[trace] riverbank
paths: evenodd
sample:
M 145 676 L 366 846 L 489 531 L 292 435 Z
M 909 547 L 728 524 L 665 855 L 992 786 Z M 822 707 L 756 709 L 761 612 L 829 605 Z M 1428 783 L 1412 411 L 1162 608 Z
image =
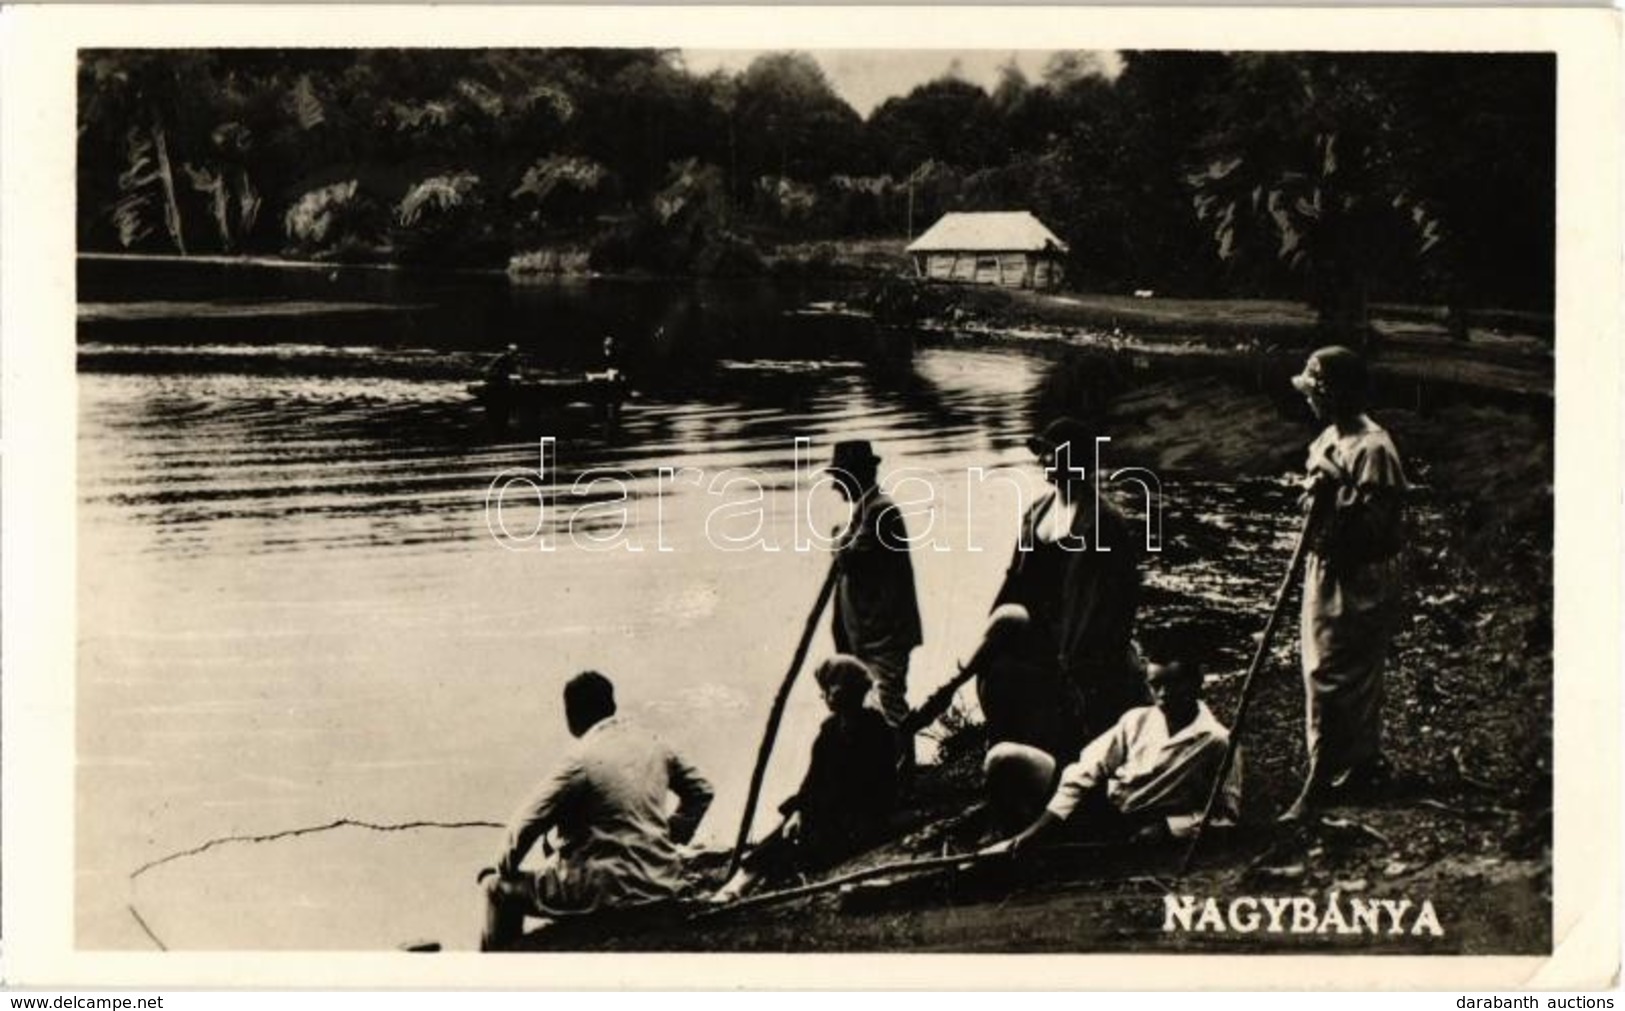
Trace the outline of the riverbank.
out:
M 1023 290 L 908 280 L 875 285 L 857 306 L 887 325 L 912 327 L 961 339 L 1019 340 L 1142 355 L 1176 356 L 1218 363 L 1245 360 L 1295 359 L 1326 340 L 1311 310 L 1301 303 L 1262 299 L 1170 299 Z M 1555 376 L 1550 315 L 1491 309 L 1474 314 L 1467 341 L 1451 339 L 1443 308 L 1426 306 L 1380 305 L 1371 309 L 1373 372 L 1380 378 L 1485 390 L 1549 400 Z
M 1224 299 L 1165 298 L 1150 292 L 1139 296 L 1005 288 L 935 282 L 912 281 L 876 292 L 879 308 L 906 311 L 927 322 L 979 321 L 985 324 L 1005 326 L 1038 325 L 1062 328 L 1227 340 L 1238 338 L 1293 340 L 1316 334 L 1315 313 L 1301 302 L 1266 298 Z M 1552 322 L 1548 314 L 1500 309 L 1485 309 L 1472 312 L 1468 342 L 1492 345 L 1550 341 Z M 1371 320 L 1381 336 L 1448 338 L 1447 318 L 1442 306 L 1378 304 L 1371 306 Z
M 914 876 L 900 873 L 813 895 L 634 930 L 532 936 L 532 946 L 628 950 L 803 951 L 1323 951 L 1474 954 L 1544 952 L 1551 942 L 1552 426 L 1550 386 L 1541 387 L 1542 355 L 1526 341 L 1469 344 L 1452 355 L 1429 355 L 1426 333 L 1387 346 L 1377 368 L 1375 417 L 1395 435 L 1411 479 L 1408 617 L 1396 639 L 1386 683 L 1386 751 L 1398 774 L 1393 790 L 1374 803 L 1330 809 L 1320 820 L 1289 828 L 1274 823 L 1297 789 L 1302 769 L 1302 698 L 1294 621 L 1278 636 L 1245 727 L 1247 795 L 1241 828 L 1205 849 L 1190 874 L 1177 873 L 1184 848 L 1176 845 L 1079 856 L 1058 853 L 1027 868 L 995 864 Z M 1296 467 L 1314 427 L 1286 383 L 1302 352 L 1139 332 L 1134 337 L 1003 328 L 967 315 L 938 331 L 938 339 L 959 343 L 1047 342 L 1061 362 L 1037 397 L 1086 410 L 1112 438 L 1111 457 L 1169 475 L 1170 485 L 1211 480 L 1269 481 Z M 938 763 L 923 769 L 894 841 L 825 875 L 826 879 L 886 863 L 974 853 L 976 842 L 962 818 L 979 800 L 980 725 L 961 712 Z M 1221 917 L 1235 898 L 1313 901 L 1316 928 L 1303 932 L 1169 926 L 1168 901 L 1215 899 Z M 1233 720 L 1248 634 L 1263 626 L 1266 599 L 1210 660 L 1209 704 L 1226 724 Z M 1170 514 L 1166 548 L 1149 566 L 1242 565 L 1224 541 Z M 1406 932 L 1379 935 L 1319 926 L 1330 908 L 1380 901 L 1407 906 Z M 1140 627 L 1165 632 L 1184 621 L 1180 600 L 1152 591 L 1141 606 Z M 1291 489 L 1265 484 L 1258 493 L 1268 508 L 1291 510 Z M 1437 915 L 1439 931 L 1411 929 L 1424 903 Z M 1236 397 L 1237 373 L 1250 373 L 1255 396 Z M 1265 567 L 1284 567 L 1289 545 L 1279 544 Z

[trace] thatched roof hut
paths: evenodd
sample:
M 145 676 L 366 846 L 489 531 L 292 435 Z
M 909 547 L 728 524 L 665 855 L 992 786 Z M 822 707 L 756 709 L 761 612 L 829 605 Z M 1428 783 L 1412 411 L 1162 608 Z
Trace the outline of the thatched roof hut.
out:
M 953 212 L 945 215 L 907 248 L 919 276 L 937 279 L 993 284 L 1010 287 L 1045 288 L 1059 284 L 1062 274 L 1062 258 L 1069 247 L 1029 211 L 1000 212 Z

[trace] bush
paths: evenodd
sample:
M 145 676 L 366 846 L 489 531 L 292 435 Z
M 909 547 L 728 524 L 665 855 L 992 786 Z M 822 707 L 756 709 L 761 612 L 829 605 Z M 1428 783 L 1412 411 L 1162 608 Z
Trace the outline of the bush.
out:
M 479 175 L 464 171 L 433 176 L 421 180 L 410 188 L 395 209 L 394 224 L 390 232 L 391 243 L 401 259 L 422 262 L 504 262 L 507 253 L 505 240 L 497 235 L 486 213 L 487 202 Z
M 634 222 L 623 222 L 615 225 L 599 235 L 592 243 L 588 253 L 588 263 L 591 270 L 603 273 L 622 273 L 635 269 L 639 264 L 639 243 L 643 230 Z
M 738 234 L 719 230 L 702 240 L 689 265 L 692 272 L 703 277 L 758 277 L 766 272 L 764 260 L 753 243 Z
M 509 259 L 506 272 L 512 277 L 563 276 L 583 276 L 592 272 L 590 251 L 579 247 L 555 247 L 516 254 Z
M 377 252 L 387 225 L 387 213 L 382 204 L 363 191 L 356 180 L 347 180 L 310 190 L 301 195 L 284 214 L 285 255 L 297 257 L 353 259 Z

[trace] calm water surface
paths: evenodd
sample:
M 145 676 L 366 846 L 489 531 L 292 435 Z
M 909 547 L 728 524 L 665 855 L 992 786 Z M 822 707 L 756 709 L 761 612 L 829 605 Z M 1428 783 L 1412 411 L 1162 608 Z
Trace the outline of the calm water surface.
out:
M 764 716 L 823 575 L 827 554 L 793 550 L 797 531 L 828 531 L 845 509 L 814 471 L 837 438 L 873 439 L 902 498 L 922 501 L 909 526 L 932 541 L 914 551 L 927 644 L 915 654 L 911 695 L 920 700 L 969 652 L 1006 564 L 1020 509 L 1041 478 L 1024 449 L 1032 396 L 1050 362 L 1035 353 L 879 334 L 867 322 L 818 310 L 837 291 L 613 284 L 512 288 L 495 278 L 427 279 L 365 271 L 284 271 L 89 263 L 81 270 L 77 927 L 81 947 L 151 947 L 127 904 L 172 948 L 380 948 L 425 935 L 462 947 L 475 936 L 474 874 L 499 841 L 493 829 L 431 828 L 385 833 L 356 828 L 223 846 L 128 879 L 144 863 L 223 835 L 265 836 L 345 818 L 384 824 L 504 820 L 566 740 L 557 692 L 570 673 L 596 667 L 616 680 L 623 710 L 687 753 L 719 789 L 701 841 L 731 842 Z M 1220 669 L 1244 665 L 1245 634 L 1275 575 L 1236 562 L 1291 536 L 1277 487 L 1169 480 L 1165 551 L 1148 565 L 1149 607 L 1215 649 Z M 494 431 L 465 389 L 493 349 L 516 340 L 543 369 L 594 365 L 604 332 L 618 334 L 638 396 L 612 434 L 589 412 L 565 412 Z M 768 813 L 794 786 L 822 710 L 808 677 L 793 696 L 763 800 Z M 492 482 L 520 471 L 538 479 L 551 507 L 517 486 L 502 514 L 508 531 L 541 533 L 553 550 L 496 542 L 487 510 Z M 577 478 L 613 473 L 628 496 L 616 503 Z M 703 481 L 661 481 L 659 468 L 693 468 Z M 542 436 L 558 440 L 548 474 L 538 474 Z M 797 468 L 795 438 L 810 439 L 812 459 Z M 821 634 L 808 666 L 830 650 Z

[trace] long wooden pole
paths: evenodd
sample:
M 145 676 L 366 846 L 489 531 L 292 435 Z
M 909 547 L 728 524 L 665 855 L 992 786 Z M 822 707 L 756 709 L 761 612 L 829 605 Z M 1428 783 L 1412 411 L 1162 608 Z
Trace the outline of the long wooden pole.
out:
M 995 652 L 1002 648 L 1009 637 L 1028 625 L 1031 617 L 1022 605 L 1004 604 L 993 611 L 981 643 L 970 659 L 964 663 L 950 680 L 936 690 L 919 707 L 908 714 L 901 726 L 902 733 L 912 736 L 930 726 L 948 710 L 960 688 L 984 669 Z
M 804 628 L 789 667 L 774 699 L 758 752 L 735 845 L 731 857 L 727 876 L 731 878 L 738 869 L 746 847 L 766 769 L 778 728 L 791 690 L 809 649 L 823 614 L 833 594 L 839 571 L 839 555 L 837 551 Z
M 1179 874 L 1184 875 L 1191 865 L 1205 829 L 1215 810 L 1240 740 L 1245 718 L 1252 698 L 1255 680 L 1269 654 L 1270 645 L 1281 619 L 1289 595 L 1305 563 L 1313 531 L 1318 527 L 1321 515 L 1325 510 L 1326 495 L 1317 497 L 1303 521 L 1289 565 L 1275 596 L 1273 605 L 1241 687 L 1240 697 L 1229 733 L 1228 743 L 1211 785 L 1203 810 L 1202 817 L 1180 863 Z
M 698 912 L 690 916 L 689 920 L 706 920 L 770 904 L 778 903 L 834 890 L 849 884 L 884 876 L 911 874 L 944 869 L 967 869 L 973 866 L 996 863 L 1011 864 L 1013 858 L 1006 852 L 972 852 L 949 856 L 906 859 L 860 869 L 817 882 L 753 896 Z M 1076 843 L 1045 847 L 1043 852 L 1053 854 L 1098 853 L 1112 849 L 1109 843 Z
M 958 690 L 978 673 L 978 667 L 967 664 L 962 666 L 949 681 L 940 687 L 919 707 L 908 714 L 901 727 L 903 733 L 912 736 L 929 727 L 949 709 Z

